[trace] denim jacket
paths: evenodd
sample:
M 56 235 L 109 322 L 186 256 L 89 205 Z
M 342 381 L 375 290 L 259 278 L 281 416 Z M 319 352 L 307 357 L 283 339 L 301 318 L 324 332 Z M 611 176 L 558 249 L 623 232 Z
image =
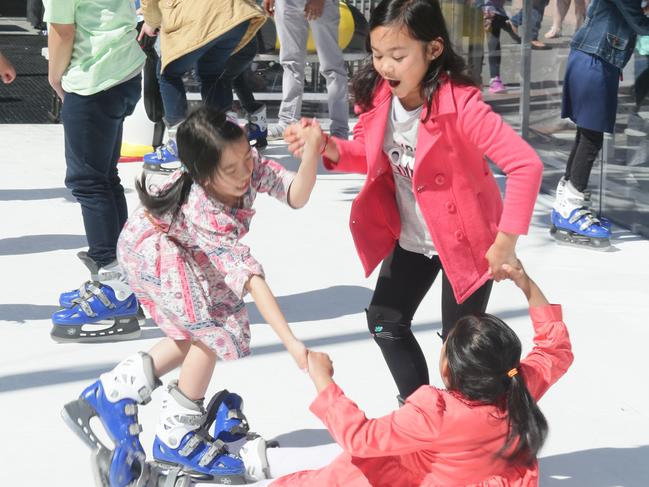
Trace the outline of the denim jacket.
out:
M 641 8 L 641 0 L 592 0 L 590 4 L 585 22 L 575 34 L 571 43 L 571 47 L 596 56 L 609 63 L 621 69 L 625 66 L 633 52 L 636 41 L 636 35 L 649 35 L 649 18 L 645 16 Z

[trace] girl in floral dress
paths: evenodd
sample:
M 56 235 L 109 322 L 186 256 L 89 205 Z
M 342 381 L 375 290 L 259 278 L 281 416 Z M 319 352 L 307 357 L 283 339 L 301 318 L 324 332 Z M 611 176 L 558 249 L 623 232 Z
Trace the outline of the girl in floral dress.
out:
M 202 474 L 216 478 L 241 476 L 244 470 L 241 459 L 229 454 L 223 444 L 204 434 L 209 426 L 203 400 L 217 360 L 235 360 L 249 355 L 250 329 L 243 297 L 249 291 L 265 320 L 269 323 L 301 369 L 307 368 L 307 349 L 292 333 L 266 281 L 262 267 L 241 240 L 246 234 L 255 211 L 252 207 L 257 193 L 266 193 L 294 208 L 305 206 L 314 185 L 322 141 L 319 127 L 311 132 L 299 170 L 294 174 L 273 161 L 263 159 L 249 145 L 244 131 L 221 113 L 209 108 L 201 108 L 188 116 L 177 131 L 178 150 L 183 166 L 158 187 L 148 185 L 143 176 L 137 186 L 142 205 L 130 217 L 121 233 L 118 245 L 118 257 L 130 285 L 143 306 L 167 336 L 146 353 L 139 353 L 127 358 L 85 390 L 75 407 L 87 410 L 86 416 L 98 416 L 116 445 L 106 475 L 111 485 L 124 485 L 137 477 L 142 469 L 143 450 L 140 443 L 136 404 L 147 403 L 161 376 L 180 366 L 179 380 L 170 383 L 165 393 L 153 447 L 153 455 L 156 461 L 182 465 L 189 474 Z

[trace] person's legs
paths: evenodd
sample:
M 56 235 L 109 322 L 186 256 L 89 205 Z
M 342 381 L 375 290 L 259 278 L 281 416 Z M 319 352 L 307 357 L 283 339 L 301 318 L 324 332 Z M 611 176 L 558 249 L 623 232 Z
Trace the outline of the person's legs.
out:
M 590 175 L 594 162 L 603 144 L 603 133 L 585 128 L 577 127 L 580 133 L 579 140 L 571 166 L 569 177 L 567 178 L 578 191 L 582 192 L 587 188 Z
M 575 30 L 579 29 L 585 20 L 587 8 L 589 2 L 586 0 L 574 0 L 574 5 L 575 17 L 576 21 Z
M 346 139 L 349 132 L 348 120 L 349 116 L 348 87 L 348 78 L 342 52 L 338 44 L 338 26 L 340 19 L 339 5 L 337 0 L 325 0 L 322 16 L 310 24 L 320 64 L 319 72 L 326 80 L 328 107 L 331 121 L 330 134 Z
M 201 81 L 201 92 L 203 103 L 208 106 L 223 110 L 231 108 L 232 100 L 232 93 L 231 84 L 228 86 L 227 93 L 223 92 L 223 86 L 219 84 L 219 79 L 222 75 L 227 62 L 234 50 L 240 42 L 248 27 L 248 22 L 243 22 L 217 38 L 210 42 L 197 59 L 197 73 Z
M 407 251 L 397 245 L 391 255 L 386 258 L 382 264 L 377 283 L 367 314 L 368 327 L 381 351 L 397 386 L 400 396 L 404 399 L 421 386 L 429 383 L 428 369 L 424 355 L 411 330 L 411 321 L 416 310 L 432 284 L 441 267 L 438 256 L 431 259 L 423 255 Z
M 305 0 L 275 0 L 275 20 L 280 46 L 279 59 L 283 69 L 282 92 L 282 101 L 278 115 L 279 121 L 277 129 L 269 127 L 269 138 L 276 138 L 277 133 L 281 133 L 286 126 L 298 120 L 301 114 L 302 100 L 304 88 L 304 75 L 306 55 L 306 47 L 308 32 L 308 24 L 304 14 Z
M 496 15 L 491 19 L 491 27 L 487 33 L 488 55 L 488 59 L 490 71 L 490 76 L 492 79 L 500 76 L 501 56 L 501 47 L 500 38 L 501 30 L 507 20 L 504 16 Z
M 88 96 L 82 96 L 71 93 L 67 95 L 62 114 L 65 135 L 66 173 L 65 183 L 80 204 L 89 248 L 88 255 L 101 267 L 111 263 L 116 260 L 116 244 L 127 214 L 123 188 L 117 173 L 117 165 L 121 143 L 122 128 L 125 117 L 132 112 L 140 95 L 140 76 L 102 92 Z
M 645 99 L 649 93 L 649 55 L 643 56 L 636 53 L 635 57 L 634 66 L 636 76 L 634 85 L 635 107 L 636 112 L 639 111 Z
M 188 398 L 195 401 L 204 399 L 216 362 L 216 353 L 201 341 L 193 341 L 182 363 L 179 379 L 178 386 L 181 392 Z
M 191 69 L 195 64 L 200 54 L 199 50 L 185 55 L 178 59 L 170 63 L 165 67 L 164 72 L 160 72 L 161 64 L 161 60 L 159 60 L 158 65 L 160 92 L 163 103 L 165 116 L 164 116 L 167 127 L 174 126 L 178 124 L 184 120 L 187 110 L 187 103 L 184 83 L 182 79 L 183 75 Z
M 444 341 L 459 318 L 469 314 L 480 313 L 485 312 L 489 299 L 493 283 L 492 279 L 487 281 L 462 303 L 458 304 L 456 300 L 450 283 L 445 273 L 443 273 L 442 282 L 442 338 Z
M 562 26 L 564 20 L 569 8 L 571 0 L 556 0 L 556 2 L 553 14 L 553 23 L 549 31 L 545 34 L 545 38 L 555 38 L 561 36 Z M 577 3 L 581 1 L 583 5 L 583 0 L 575 0 L 575 11 L 577 11 Z

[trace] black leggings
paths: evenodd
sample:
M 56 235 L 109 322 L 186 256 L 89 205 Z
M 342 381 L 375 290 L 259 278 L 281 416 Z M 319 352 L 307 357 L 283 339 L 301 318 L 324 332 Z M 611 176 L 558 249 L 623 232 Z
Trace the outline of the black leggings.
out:
M 442 267 L 439 257 L 435 256 L 431 259 L 421 254 L 410 252 L 397 245 L 392 253 L 383 261 L 374 293 L 367 314 L 368 326 L 385 359 L 399 391 L 400 396 L 405 399 L 422 385 L 429 384 L 428 369 L 424 355 L 411 330 L 411 322 L 414 314 Z M 442 340 L 446 337 L 459 318 L 468 314 L 485 311 L 491 291 L 493 281 L 489 280 L 460 305 L 456 301 L 450 283 L 443 272 L 442 283 Z
M 603 133 L 588 129 L 578 127 L 574 144 L 567 163 L 565 174 L 565 179 L 571 182 L 578 191 L 583 192 L 587 187 L 593 164 L 603 144 Z

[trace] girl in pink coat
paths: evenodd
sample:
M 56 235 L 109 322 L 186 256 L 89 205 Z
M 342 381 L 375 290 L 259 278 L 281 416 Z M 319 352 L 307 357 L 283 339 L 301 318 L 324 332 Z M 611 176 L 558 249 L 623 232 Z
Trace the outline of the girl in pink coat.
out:
M 273 487 L 418 487 L 466 486 L 475 487 L 533 487 L 538 485 L 538 466 L 536 455 L 546 438 L 547 423 L 536 403 L 550 387 L 566 372 L 573 360 L 568 332 L 562 320 L 561 306 L 549 304 L 537 285 L 527 276 L 519 262 L 514 267 L 504 264 L 500 270 L 523 291 L 529 303 L 534 330 L 534 349 L 521 361 L 521 344 L 514 331 L 498 318 L 487 314 L 468 315 L 459 320 L 449 334 L 440 354 L 439 368 L 446 390 L 424 385 L 406 400 L 403 407 L 384 417 L 369 420 L 332 380 L 333 367 L 328 355 L 309 351 L 308 357 L 309 373 L 319 393 L 310 410 L 321 419 L 344 452 L 324 469 L 299 472 L 280 478 L 269 485 Z
M 438 0 L 383 0 L 372 12 L 368 45 L 373 60 L 358 73 L 352 87 L 360 115 L 351 141 L 325 137 L 321 149 L 327 169 L 368 175 L 364 185 L 351 207 L 350 224 L 353 240 L 367 276 L 382 262 L 377 283 L 367 314 L 368 327 L 381 350 L 403 400 L 429 380 L 425 357 L 410 328 L 413 316 L 438 274 L 442 272 L 442 339 L 447 336 L 453 324 L 463 315 L 486 310 L 493 280 L 503 279 L 502 264 L 516 262 L 515 245 L 519 235 L 527 233 L 544 166 L 534 151 L 481 100 L 480 91 L 464 73 L 465 63 L 452 49 Z M 305 142 L 301 131 L 309 124 L 305 121 L 288 127 L 285 134 L 290 150 L 299 154 Z M 487 161 L 495 163 L 508 176 L 504 203 Z

